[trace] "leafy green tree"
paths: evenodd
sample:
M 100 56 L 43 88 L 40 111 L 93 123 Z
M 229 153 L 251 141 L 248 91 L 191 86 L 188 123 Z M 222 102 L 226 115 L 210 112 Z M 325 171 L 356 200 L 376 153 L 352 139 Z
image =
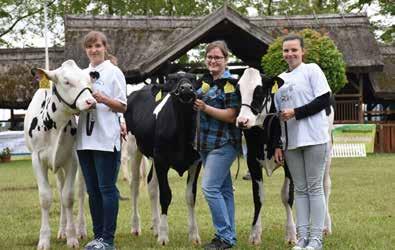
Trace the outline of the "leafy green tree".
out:
M 339 91 L 347 82 L 345 71 L 345 63 L 342 54 L 336 47 L 333 41 L 328 37 L 310 29 L 305 29 L 298 33 L 300 35 L 304 38 L 305 49 L 304 60 L 305 63 L 315 63 L 319 65 L 325 74 L 332 92 L 335 93 Z M 270 76 L 275 76 L 287 70 L 288 66 L 286 62 L 283 60 L 282 53 L 282 38 L 280 36 L 270 45 L 267 54 L 262 57 L 262 66 L 266 74 Z
M 369 7 L 378 6 L 378 11 L 373 17 L 380 15 L 381 16 L 392 18 L 395 16 L 395 4 L 393 0 L 359 0 L 348 6 L 346 10 L 348 12 L 364 12 Z M 391 23 L 387 24 L 382 20 L 378 21 L 371 21 L 373 26 L 376 31 L 382 31 L 379 38 L 386 43 L 394 43 L 395 27 L 395 23 Z

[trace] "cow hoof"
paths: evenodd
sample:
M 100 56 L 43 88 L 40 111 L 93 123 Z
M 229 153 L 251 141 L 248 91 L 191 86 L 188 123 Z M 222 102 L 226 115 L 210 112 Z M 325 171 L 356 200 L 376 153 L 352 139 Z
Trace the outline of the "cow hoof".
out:
M 65 230 L 61 229 L 60 229 L 57 235 L 57 239 L 60 240 L 65 240 L 66 238 L 66 234 Z
M 330 228 L 324 228 L 323 232 L 324 236 L 328 236 L 332 234 L 332 232 Z
M 297 241 L 296 236 L 295 237 L 289 236 L 291 237 L 286 237 L 285 241 L 289 244 L 287 245 L 295 245 Z
M 82 239 L 87 239 L 87 233 L 86 228 L 80 228 L 78 229 L 77 227 L 77 232 L 76 232 L 78 239 L 84 240 Z
M 198 235 L 196 236 L 190 237 L 190 240 L 194 246 L 199 246 L 201 244 L 201 240 L 199 236 Z
M 151 229 L 153 231 L 153 235 L 156 237 L 159 235 L 158 230 L 159 232 L 158 227 L 159 226 L 152 226 Z
M 251 235 L 249 238 L 249 243 L 253 245 L 259 245 L 261 243 L 261 239 L 260 235 Z
M 75 238 L 71 238 L 67 239 L 67 246 L 70 248 L 79 248 L 79 243 L 77 239 Z
M 167 245 L 169 242 L 169 241 L 168 237 L 166 237 L 162 236 L 164 237 L 159 237 L 158 239 L 158 243 L 163 246 Z
M 40 240 L 37 246 L 37 249 L 40 250 L 49 250 L 50 248 L 50 244 L 49 240 Z
M 140 236 L 141 234 L 141 229 L 137 228 L 133 228 L 132 230 L 131 228 L 131 234 L 135 236 Z

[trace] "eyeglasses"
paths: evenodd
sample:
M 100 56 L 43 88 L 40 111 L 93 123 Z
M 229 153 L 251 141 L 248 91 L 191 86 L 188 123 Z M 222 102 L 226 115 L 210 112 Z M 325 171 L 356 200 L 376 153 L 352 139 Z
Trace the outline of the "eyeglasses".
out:
M 214 56 L 207 56 L 206 59 L 208 61 L 212 61 L 213 60 L 217 62 L 225 58 L 226 57 Z

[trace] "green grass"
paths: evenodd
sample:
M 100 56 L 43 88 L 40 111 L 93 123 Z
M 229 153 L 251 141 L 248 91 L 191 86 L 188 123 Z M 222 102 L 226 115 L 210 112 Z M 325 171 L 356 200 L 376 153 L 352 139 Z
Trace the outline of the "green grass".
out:
M 331 170 L 332 180 L 332 193 L 330 201 L 330 206 L 333 222 L 333 234 L 325 239 L 325 249 L 394 249 L 395 243 L 395 201 L 395 154 L 381 154 L 379 155 L 370 155 L 366 158 L 342 159 L 334 159 Z M 40 224 L 40 212 L 37 188 L 30 161 L 22 160 L 0 165 L 0 249 L 35 249 L 37 244 Z M 200 249 L 188 243 L 187 226 L 187 211 L 184 199 L 186 177 L 180 178 L 172 170 L 169 175 L 173 192 L 173 200 L 169 210 L 170 244 L 164 247 L 158 246 L 150 230 L 150 206 L 146 187 L 143 187 L 140 198 L 140 212 L 142 223 L 142 237 L 130 236 L 130 219 L 131 209 L 130 200 L 120 202 L 116 243 L 119 249 Z M 236 202 L 236 217 L 238 240 L 237 249 L 291 249 L 284 242 L 284 231 L 285 215 L 280 199 L 280 191 L 283 178 L 283 171 L 277 170 L 271 178 L 265 177 L 265 188 L 266 196 L 262 219 L 264 228 L 261 247 L 253 247 L 248 244 L 248 240 L 253 206 L 250 182 L 239 179 L 234 182 Z M 208 208 L 199 188 L 197 200 L 197 212 L 200 235 L 203 242 L 209 241 L 214 233 Z M 51 243 L 52 249 L 67 249 L 65 242 L 60 242 L 56 239 L 59 210 L 59 195 L 54 191 L 54 200 L 51 210 Z M 129 195 L 128 187 L 125 182 L 120 181 L 118 185 L 123 196 Z M 86 208 L 89 237 L 92 235 L 89 214 Z M 50 181 L 52 188 L 56 186 L 52 173 L 50 173 Z M 241 161 L 241 175 L 246 171 L 245 162 Z M 234 173 L 237 167 L 233 166 Z M 82 245 L 87 242 L 83 240 Z

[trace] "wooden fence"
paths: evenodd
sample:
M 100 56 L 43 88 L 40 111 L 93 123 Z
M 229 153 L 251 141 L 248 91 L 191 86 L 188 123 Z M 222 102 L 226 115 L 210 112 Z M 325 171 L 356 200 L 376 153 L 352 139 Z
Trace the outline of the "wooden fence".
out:
M 335 123 L 358 123 L 359 121 L 359 101 L 357 100 L 336 100 L 335 115 Z
M 376 152 L 383 153 L 395 153 L 395 123 L 383 123 L 381 124 L 376 124 L 376 130 L 375 147 L 374 151 Z

